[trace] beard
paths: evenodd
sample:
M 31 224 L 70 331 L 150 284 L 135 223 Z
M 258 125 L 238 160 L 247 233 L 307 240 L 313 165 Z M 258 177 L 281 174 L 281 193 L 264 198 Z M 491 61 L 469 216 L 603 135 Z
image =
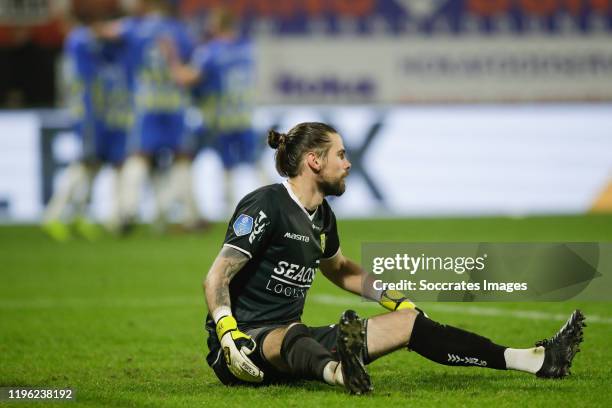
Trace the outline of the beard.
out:
M 340 177 L 340 178 L 334 181 L 327 180 L 323 180 L 319 181 L 318 185 L 320 190 L 322 191 L 325 196 L 341 196 L 345 192 L 346 188 L 344 177 Z

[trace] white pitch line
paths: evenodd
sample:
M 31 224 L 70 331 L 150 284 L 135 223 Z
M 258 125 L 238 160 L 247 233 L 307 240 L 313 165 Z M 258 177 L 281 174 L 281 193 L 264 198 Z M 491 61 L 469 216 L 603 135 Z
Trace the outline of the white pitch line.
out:
M 0 311 L 19 310 L 34 310 L 60 308 L 141 308 L 178 307 L 204 307 L 204 298 L 180 297 L 137 298 L 54 298 L 0 300 Z M 434 311 L 466 315 L 501 317 L 510 317 L 533 320 L 552 320 L 565 321 L 570 313 L 564 314 L 524 310 L 510 310 L 484 306 L 475 306 L 467 304 L 459 306 L 441 303 L 427 303 L 427 311 Z M 353 297 L 328 295 L 324 294 L 314 294 L 309 296 L 307 301 L 325 305 L 334 305 L 350 307 L 360 306 L 362 307 L 381 308 L 377 303 L 363 301 L 359 298 Z M 587 323 L 612 324 L 612 318 L 587 313 Z
M 433 304 L 427 303 L 427 312 L 433 311 L 444 312 L 467 315 L 499 317 L 510 317 L 533 320 L 552 320 L 565 321 L 569 316 L 569 310 L 567 314 L 542 312 L 525 310 L 510 310 L 484 306 L 478 306 L 464 305 L 458 306 L 440 303 Z M 365 301 L 344 296 L 338 296 L 318 294 L 309 297 L 309 300 L 320 304 L 346 306 L 362 306 L 376 308 L 382 308 L 377 303 Z M 612 318 L 604 317 L 597 315 L 587 314 L 587 323 L 593 323 L 612 324 Z
M 0 310 L 22 310 L 62 308 L 150 308 L 180 306 L 204 306 L 204 298 L 199 299 L 194 297 L 159 297 L 157 298 L 55 298 L 43 298 L 26 300 L 22 299 L 8 300 L 4 299 L 0 301 Z

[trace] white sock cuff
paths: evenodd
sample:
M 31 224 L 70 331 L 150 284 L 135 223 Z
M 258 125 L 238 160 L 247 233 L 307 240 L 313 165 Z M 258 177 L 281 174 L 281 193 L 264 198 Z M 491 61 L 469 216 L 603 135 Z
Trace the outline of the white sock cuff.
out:
M 343 386 L 344 382 L 341 367 L 341 363 L 334 361 L 330 361 L 325 367 L 323 373 L 323 378 L 326 383 L 330 385 L 338 385 Z
M 543 365 L 545 355 L 545 351 L 543 347 L 534 347 L 536 348 L 524 349 L 517 349 L 507 348 L 504 352 L 504 356 L 506 363 L 506 368 L 508 369 L 529 372 L 535 374 Z

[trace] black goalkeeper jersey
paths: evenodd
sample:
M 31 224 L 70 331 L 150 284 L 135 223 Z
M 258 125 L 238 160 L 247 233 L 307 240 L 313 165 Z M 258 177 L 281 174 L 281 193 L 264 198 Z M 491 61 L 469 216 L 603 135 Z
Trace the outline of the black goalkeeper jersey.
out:
M 243 198 L 238 205 L 228 225 L 224 245 L 240 251 L 250 258 L 248 262 L 230 282 L 230 295 L 232 312 L 242 330 L 272 324 L 282 324 L 300 320 L 302 314 L 307 293 L 313 282 L 321 259 L 333 257 L 340 249 L 335 216 L 326 200 L 319 206 L 313 214 L 309 214 L 291 191 L 287 182 L 266 186 L 254 191 Z M 214 325 L 209 316 L 209 325 Z

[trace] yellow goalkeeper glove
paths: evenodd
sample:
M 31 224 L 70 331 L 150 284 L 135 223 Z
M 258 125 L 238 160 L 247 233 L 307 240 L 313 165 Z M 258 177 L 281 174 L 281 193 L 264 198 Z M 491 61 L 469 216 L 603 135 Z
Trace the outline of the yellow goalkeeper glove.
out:
M 418 307 L 411 301 L 401 292 L 396 290 L 387 290 L 383 291 L 379 300 L 379 304 L 391 311 L 409 309 L 413 309 L 424 315 L 425 317 L 429 317 L 423 310 Z
M 399 291 L 395 290 L 386 290 L 383 291 L 379 300 L 379 304 L 391 311 L 409 309 L 416 309 L 416 305 L 407 298 L 404 294 Z
M 249 382 L 259 382 L 263 381 L 263 372 L 247 357 L 256 349 L 256 343 L 250 336 L 242 332 L 238 329 L 236 320 L 233 316 L 228 315 L 219 319 L 216 325 L 216 332 L 222 347 L 226 363 L 232 374 L 238 379 Z

